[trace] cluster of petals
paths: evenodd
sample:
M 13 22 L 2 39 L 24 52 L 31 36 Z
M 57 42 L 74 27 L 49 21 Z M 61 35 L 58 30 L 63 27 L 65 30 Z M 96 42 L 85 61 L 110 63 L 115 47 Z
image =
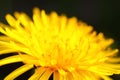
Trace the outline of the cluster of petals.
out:
M 52 76 L 54 80 L 100 80 L 102 79 L 107 80 L 111 80 L 110 76 L 114 74 L 120 74 L 120 63 L 119 65 L 120 58 L 117 57 L 118 49 L 112 49 L 110 45 L 114 42 L 113 39 L 104 37 L 103 33 L 98 33 L 94 31 L 92 26 L 88 25 L 85 23 L 76 19 L 76 17 L 68 18 L 64 15 L 59 15 L 55 12 L 49 13 L 51 14 L 46 14 L 44 10 L 39 10 L 38 8 L 34 8 L 33 11 L 33 15 L 32 19 L 26 14 L 22 12 L 15 12 L 14 14 L 14 18 L 12 15 L 8 14 L 6 15 L 6 19 L 9 25 L 4 24 L 0 22 L 0 31 L 3 35 L 0 35 L 0 55 L 9 54 L 14 54 L 14 55 L 6 57 L 7 58 L 0 59 L 0 66 L 13 63 L 19 62 L 23 62 L 23 65 L 12 72 L 8 75 L 6 76 L 4 80 L 13 80 L 27 71 L 35 67 L 34 73 L 30 76 L 28 80 L 47 80 Z

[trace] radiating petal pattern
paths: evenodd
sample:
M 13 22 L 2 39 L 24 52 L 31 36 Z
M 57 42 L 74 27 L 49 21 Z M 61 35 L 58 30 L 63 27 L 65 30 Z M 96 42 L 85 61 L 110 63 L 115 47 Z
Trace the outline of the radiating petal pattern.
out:
M 64 15 L 59 15 L 55 12 L 49 13 L 51 14 L 46 14 L 45 10 L 39 10 L 38 8 L 34 8 L 33 10 L 33 14 L 32 19 L 26 14 L 25 13 L 15 12 L 13 16 L 9 14 L 6 15 L 6 19 L 9 25 L 6 25 L 2 23 L 0 23 L 0 31 L 2 34 L 0 37 L 0 55 L 15 53 L 15 55 L 10 56 L 3 59 L 0 59 L 0 66 L 12 63 L 19 62 L 23 62 L 24 65 L 9 74 L 4 80 L 13 80 L 25 72 L 33 68 L 35 69 L 35 70 L 28 80 L 47 80 L 51 77 L 55 80 L 111 80 L 110 76 L 114 74 L 120 74 L 120 58 L 116 56 L 119 51 L 120 50 L 111 48 L 111 44 L 113 44 L 114 40 L 110 38 L 105 38 L 104 34 L 102 32 L 98 33 L 94 31 L 93 27 L 81 21 L 78 21 L 76 17 L 68 18 Z

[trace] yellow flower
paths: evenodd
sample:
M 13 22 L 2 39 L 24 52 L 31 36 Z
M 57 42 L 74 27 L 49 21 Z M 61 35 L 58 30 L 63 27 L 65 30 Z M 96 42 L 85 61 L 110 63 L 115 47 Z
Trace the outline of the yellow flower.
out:
M 63 15 L 59 16 L 55 13 L 57 12 L 51 12 L 53 13 L 47 15 L 44 10 L 39 10 L 38 8 L 34 8 L 33 11 L 33 20 L 30 19 L 25 13 L 21 13 L 15 12 L 14 17 L 15 15 L 15 18 L 10 15 L 10 14 L 6 15 L 6 20 L 8 21 L 9 25 L 7 25 L 0 23 L 0 31 L 3 35 L 0 36 L 0 55 L 6 54 L 10 54 L 14 52 L 15 52 L 15 55 L 11 56 L 8 57 L 0 60 L 0 66 L 12 63 L 18 62 L 22 62 L 25 64 L 24 65 L 10 73 L 8 76 L 6 76 L 4 80 L 13 80 L 20 75 L 27 71 L 31 69 L 35 66 L 35 70 L 33 74 L 28 80 L 48 80 L 51 75 L 53 74 L 53 79 L 56 80 L 100 80 L 102 79 L 107 80 L 111 80 L 110 76 L 114 74 L 120 74 L 120 64 L 118 63 L 120 59 L 116 57 L 116 53 L 118 52 L 118 49 L 113 49 L 109 46 L 113 43 L 113 39 L 106 39 L 102 33 L 97 34 L 93 29 L 93 27 L 88 25 L 81 21 L 78 21 L 75 17 L 71 18 L 67 18 L 67 17 Z

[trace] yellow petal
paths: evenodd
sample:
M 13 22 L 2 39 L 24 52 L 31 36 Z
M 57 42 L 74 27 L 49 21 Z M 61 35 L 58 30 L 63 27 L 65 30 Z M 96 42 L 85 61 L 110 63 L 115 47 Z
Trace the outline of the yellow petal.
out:
M 9 14 L 7 14 L 6 17 L 7 22 L 12 26 L 10 27 L 14 27 L 16 22 L 15 18 Z
M 105 80 L 114 80 L 109 77 L 104 75 L 103 75 L 100 76 Z
M 12 63 L 18 62 L 22 61 L 22 60 L 19 55 L 13 55 L 15 56 L 11 56 L 0 60 L 0 66 Z
M 35 71 L 35 73 L 27 80 L 37 80 L 42 76 L 45 71 L 45 68 L 41 67 L 39 69 L 38 67 Z
M 0 41 L 9 41 L 11 40 L 9 39 L 14 40 L 10 38 L 9 37 L 1 35 L 0 37 Z
M 13 53 L 11 52 L 16 52 L 18 50 L 7 48 L 5 48 L 1 50 L 1 48 L 4 48 L 0 46 L 0 55 L 4 54 Z
M 28 27 L 30 22 L 31 22 L 31 19 L 29 18 L 30 17 L 25 14 L 25 13 L 21 13 L 20 17 L 19 17 L 21 24 L 26 28 L 30 28 Z
M 40 78 L 39 80 L 48 80 L 52 74 L 54 72 L 50 70 L 46 70 Z
M 13 80 L 20 75 L 29 70 L 34 67 L 32 66 L 34 65 L 30 65 L 26 64 L 27 65 L 24 65 L 18 68 L 12 72 L 6 77 L 5 78 L 4 80 Z
M 44 26 L 45 27 L 49 27 L 49 18 L 46 14 L 44 10 L 41 11 L 41 16 L 42 22 Z
M 58 72 L 54 72 L 53 75 L 53 80 L 60 80 L 59 76 L 60 76 Z
M 14 15 L 17 20 L 19 19 L 20 15 L 20 13 L 18 12 L 14 12 Z

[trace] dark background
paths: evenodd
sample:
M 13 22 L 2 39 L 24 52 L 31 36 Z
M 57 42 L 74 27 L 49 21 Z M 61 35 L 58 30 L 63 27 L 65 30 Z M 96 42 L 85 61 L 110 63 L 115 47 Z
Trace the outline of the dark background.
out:
M 0 0 L 0 21 L 6 23 L 4 16 L 8 13 L 9 13 L 13 14 L 15 10 L 16 11 L 21 11 L 25 12 L 31 16 L 32 14 L 32 8 L 35 7 L 39 7 L 41 9 L 45 9 L 47 13 L 50 13 L 51 11 L 55 11 L 59 14 L 64 14 L 68 16 L 69 17 L 76 16 L 78 19 L 83 21 L 94 27 L 94 29 L 98 31 L 98 32 L 102 32 L 104 33 L 106 37 L 114 38 L 115 42 L 116 43 L 112 46 L 119 48 L 120 50 L 120 1 L 118 0 Z M 14 68 L 19 66 L 23 64 L 21 63 L 18 64 L 14 64 L 10 66 L 10 65 L 7 67 L 5 66 L 3 66 L 7 68 L 7 69 L 0 67 L 0 80 L 2 80 L 3 77 L 11 71 L 15 69 L 10 69 L 13 67 Z M 113 79 L 116 80 L 120 80 L 120 76 L 115 75 L 111 77 L 115 78 Z M 17 79 L 15 80 L 19 80 L 21 79 Z M 24 79 L 21 80 L 25 80 L 25 77 Z M 24 77 L 23 75 L 22 77 Z

